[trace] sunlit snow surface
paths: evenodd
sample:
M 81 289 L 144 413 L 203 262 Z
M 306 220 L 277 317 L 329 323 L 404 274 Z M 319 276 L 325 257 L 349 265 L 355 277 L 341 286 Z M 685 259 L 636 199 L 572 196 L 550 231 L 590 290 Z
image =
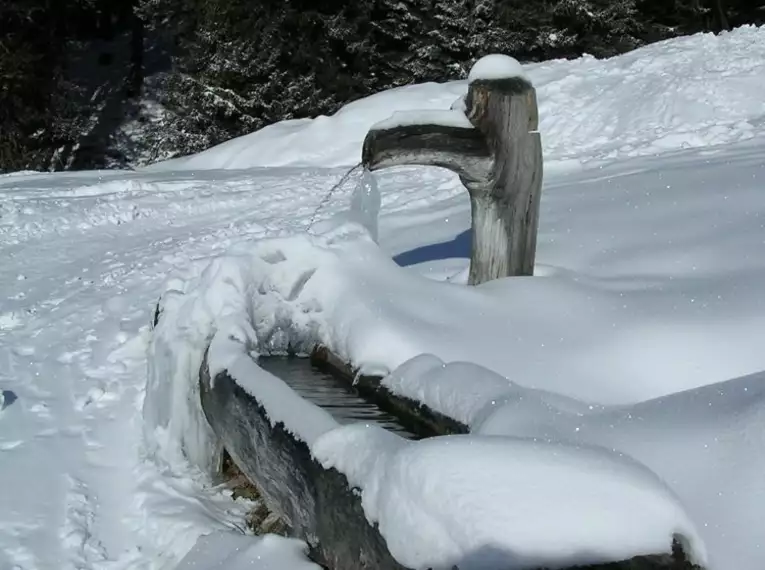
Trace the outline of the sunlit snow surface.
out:
M 501 54 L 489 54 L 481 58 L 474 64 L 469 73 L 468 78 L 469 83 L 482 80 L 493 80 L 513 78 L 527 78 L 522 65 L 516 60 L 509 56 Z
M 453 393 L 472 389 L 472 405 L 445 409 L 471 417 L 482 432 L 606 447 L 637 459 L 675 492 L 707 548 L 711 569 L 758 570 L 765 566 L 762 463 L 763 408 L 759 376 L 721 382 L 765 370 L 763 286 L 765 282 L 765 98 L 765 31 L 747 27 L 718 37 L 702 35 L 659 44 L 602 63 L 590 58 L 529 66 L 528 73 L 538 90 L 546 166 L 536 278 L 494 282 L 471 292 L 463 287 L 469 218 L 467 195 L 452 175 L 441 170 L 408 168 L 379 173 L 381 249 L 345 227 L 354 184 L 343 187 L 320 214 L 319 238 L 302 234 L 318 203 L 344 170 L 323 167 L 356 164 L 367 127 L 399 110 L 448 109 L 466 88 L 465 82 L 396 89 L 349 105 L 335 117 L 281 123 L 195 156 L 137 172 L 25 173 L 0 177 L 0 501 L 0 569 L 154 569 L 175 567 L 202 535 L 217 531 L 238 532 L 247 504 L 235 503 L 180 457 L 176 428 L 195 426 L 184 399 L 170 393 L 150 404 L 146 430 L 142 413 L 153 303 L 168 284 L 178 290 L 176 306 L 218 266 L 224 276 L 236 276 L 242 260 L 260 260 L 240 275 L 264 286 L 265 296 L 232 279 L 240 298 L 279 303 L 281 322 L 296 323 L 369 371 L 390 371 L 421 353 L 476 363 L 487 369 L 524 396 L 498 407 L 463 373 Z M 182 346 L 202 350 L 212 328 L 222 322 L 244 335 L 278 331 L 266 320 L 252 320 L 252 332 L 240 323 L 242 306 L 198 306 L 207 323 L 189 319 Z M 202 355 L 188 349 L 172 371 L 195 373 Z M 300 559 L 291 542 L 283 555 Z M 251 315 L 270 314 L 252 303 Z M 210 266 L 211 258 L 227 252 L 229 256 Z M 410 267 L 398 269 L 386 256 Z

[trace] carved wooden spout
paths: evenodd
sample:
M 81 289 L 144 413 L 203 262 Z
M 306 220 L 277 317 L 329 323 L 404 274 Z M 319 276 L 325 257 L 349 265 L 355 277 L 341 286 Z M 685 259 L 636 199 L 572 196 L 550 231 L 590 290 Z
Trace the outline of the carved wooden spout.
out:
M 494 58 L 495 64 L 487 74 L 485 65 L 478 74 L 471 72 L 464 123 L 460 120 L 461 111 L 423 112 L 419 121 L 414 114 L 399 115 L 372 127 L 364 142 L 362 160 L 366 167 L 373 170 L 400 165 L 427 165 L 444 167 L 457 173 L 470 194 L 472 222 L 472 245 L 469 284 L 478 284 L 501 277 L 533 274 L 542 179 L 542 155 L 535 88 L 522 74 L 501 74 L 503 63 L 513 70 L 520 67 L 515 60 L 501 56 L 489 56 L 476 64 L 473 71 L 478 70 L 484 60 Z
M 386 128 L 374 128 L 370 130 L 364 142 L 362 157 L 363 164 L 371 171 L 394 166 L 409 165 L 438 166 L 457 172 L 464 184 L 485 184 L 490 172 L 492 161 L 492 156 L 486 141 L 481 133 L 473 127 L 467 128 L 436 124 L 394 125 Z

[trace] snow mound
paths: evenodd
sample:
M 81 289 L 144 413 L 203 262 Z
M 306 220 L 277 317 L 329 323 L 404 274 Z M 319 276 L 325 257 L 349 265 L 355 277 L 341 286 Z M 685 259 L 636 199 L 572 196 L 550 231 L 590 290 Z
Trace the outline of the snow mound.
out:
M 711 147 L 751 139 L 762 134 L 765 126 L 765 104 L 761 95 L 765 68 L 765 27 L 745 26 L 720 35 L 700 34 L 652 44 L 604 61 L 587 56 L 568 62 L 546 62 L 534 67 L 529 73 L 537 89 L 540 124 L 546 160 L 573 160 L 584 163 L 605 162 L 637 156 L 652 156 L 683 149 Z
M 194 546 L 174 570 L 213 570 L 217 568 L 228 570 L 320 570 L 317 565 L 309 561 L 306 555 L 307 546 L 302 541 L 271 535 L 256 537 L 226 532 L 216 532 L 199 538 Z
M 604 273 L 604 280 L 561 269 L 546 272 L 546 277 L 505 279 L 470 288 L 432 281 L 393 263 L 360 226 L 327 224 L 319 236 L 301 235 L 243 243 L 202 269 L 197 266 L 188 282 L 170 283 L 152 350 L 159 363 L 151 375 L 145 408 L 172 416 L 159 422 L 203 468 L 213 455 L 203 445 L 209 429 L 194 404 L 198 370 L 207 342 L 216 338 L 210 352 L 211 369 L 232 368 L 236 379 L 258 397 L 267 397 L 293 433 L 310 444 L 327 439 L 334 429 L 333 421 L 311 420 L 307 412 L 291 418 L 291 400 L 272 390 L 265 396 L 260 392 L 276 379 L 256 383 L 260 371 L 244 352 L 282 352 L 289 347 L 306 350 L 321 343 L 368 374 L 392 374 L 383 381 L 393 391 L 418 400 L 471 426 L 475 432 L 613 449 L 637 460 L 671 484 L 700 526 L 713 560 L 729 559 L 737 552 L 744 569 L 758 568 L 756 514 L 765 488 L 756 478 L 762 468 L 750 461 L 761 441 L 764 409 L 754 385 L 717 384 L 667 397 L 663 405 L 633 402 L 710 383 L 710 378 L 758 363 L 757 335 L 746 332 L 762 317 L 752 313 L 747 291 L 759 292 L 761 269 L 751 257 L 724 257 L 706 277 L 709 291 L 683 289 L 680 276 L 676 287 L 657 288 L 657 268 L 629 262 L 630 280 Z M 383 433 L 356 445 L 351 473 L 385 471 L 389 456 L 379 450 L 396 453 L 402 442 Z M 727 263 L 737 263 L 735 305 L 712 303 L 711 298 L 727 298 Z M 744 319 L 735 318 L 737 333 L 725 332 L 737 306 L 746 311 Z M 720 158 L 745 176 L 748 171 L 738 162 Z M 751 237 L 759 235 L 743 222 L 736 227 Z M 643 269 L 650 278 L 644 286 L 634 275 Z M 738 481 L 734 498 L 723 491 L 733 481 Z M 695 198 L 704 196 L 703 186 L 692 186 Z M 697 318 L 703 319 L 704 328 L 687 328 Z M 749 212 L 753 207 L 742 199 L 739 206 Z M 738 243 L 731 229 L 727 238 L 730 244 Z M 731 345 L 721 346 L 720 337 L 731 338 Z M 648 248 L 655 264 L 657 248 Z M 622 404 L 615 407 L 598 405 L 593 402 Z M 734 356 L 743 349 L 749 360 Z M 678 359 L 679 350 L 693 359 Z M 688 415 L 679 412 L 694 402 Z M 748 435 L 736 444 L 741 429 Z M 730 395 L 731 399 L 717 398 L 718 392 Z M 742 164 L 760 164 L 745 157 Z M 706 178 L 703 167 L 693 171 Z
M 410 568 L 451 568 L 454 564 L 463 569 L 554 567 L 621 560 L 644 554 L 669 553 L 673 539 L 677 536 L 695 562 L 705 563 L 704 546 L 678 500 L 655 475 L 637 463 L 601 449 L 520 439 L 465 436 L 448 436 L 396 445 L 379 445 L 381 428 L 347 425 L 320 438 L 312 451 L 325 467 L 334 467 L 349 475 L 351 482 L 361 488 L 363 509 L 369 520 L 378 523 L 389 549 L 399 562 Z M 366 454 L 358 455 L 358 449 L 372 449 L 388 456 L 371 462 Z
M 231 140 L 196 155 L 175 159 L 152 166 L 149 170 L 239 169 L 266 166 L 296 166 L 327 167 L 355 165 L 360 162 L 362 143 L 370 127 L 375 123 L 390 117 L 395 111 L 446 110 L 456 98 L 465 92 L 465 82 L 453 82 L 444 84 L 428 83 L 397 88 L 381 92 L 348 104 L 331 116 L 320 116 L 313 119 L 298 119 L 279 122 L 248 135 Z
M 528 77 L 522 66 L 516 59 L 506 55 L 500 54 L 491 54 L 481 58 L 474 64 L 469 73 L 468 79 L 468 83 L 484 80 L 496 80 L 514 78 L 520 78 L 528 81 Z
M 541 407 L 519 398 L 502 402 L 476 426 L 478 432 L 565 441 L 617 450 L 638 460 L 671 484 L 697 525 L 709 552 L 709 568 L 720 569 L 731 567 L 754 570 L 762 567 L 762 547 L 763 527 L 761 516 L 765 492 L 762 474 L 765 470 L 765 460 L 761 452 L 765 445 L 765 373 L 760 373 L 628 406 L 595 408 L 585 412 L 552 405 Z
M 441 438 L 411 445 L 398 436 L 367 426 L 340 427 L 326 413 L 296 396 L 282 381 L 259 368 L 252 359 L 258 352 L 323 342 L 329 345 L 364 341 L 351 315 L 368 313 L 361 299 L 354 300 L 342 286 L 349 260 L 357 260 L 373 280 L 378 275 L 381 255 L 375 245 L 352 225 L 317 237 L 303 236 L 257 242 L 215 260 L 184 286 L 174 282 L 162 298 L 162 310 L 155 332 L 145 406 L 146 421 L 152 435 L 160 444 L 175 440 L 190 460 L 202 469 L 211 470 L 217 459 L 216 441 L 199 408 L 198 369 L 208 341 L 210 345 L 208 356 L 212 375 L 225 368 L 239 384 L 264 404 L 273 422 L 281 422 L 308 446 L 325 467 L 336 467 L 362 490 L 362 501 L 369 521 L 378 523 L 393 555 L 403 564 L 411 566 L 483 568 L 501 559 L 520 567 L 619 560 L 642 554 L 668 552 L 673 538 L 679 534 L 692 556 L 703 561 L 703 548 L 677 500 L 647 468 L 601 450 L 503 438 Z M 388 263 L 400 279 L 437 286 Z M 362 288 L 372 282 L 358 283 L 358 273 L 350 281 Z M 334 299 L 319 292 L 335 292 Z M 410 538 L 420 528 L 417 541 Z M 586 527 L 575 522 L 587 519 Z
M 168 455 L 185 455 L 191 463 L 205 472 L 214 472 L 219 458 L 221 446 L 202 412 L 199 391 L 199 371 L 209 345 L 208 364 L 212 376 L 227 368 L 250 394 L 269 402 L 274 421 L 285 421 L 292 433 L 309 443 L 325 431 L 337 425 L 331 417 L 297 397 L 279 380 L 257 366 L 247 354 L 257 357 L 258 353 L 285 352 L 288 348 L 308 350 L 321 339 L 318 329 L 323 323 L 324 306 L 313 295 L 304 299 L 301 291 L 320 282 L 331 288 L 332 270 L 323 281 L 312 277 L 318 265 L 331 265 L 335 259 L 330 250 L 346 241 L 373 244 L 363 227 L 348 223 L 320 238 L 303 235 L 243 244 L 221 257 L 201 261 L 185 270 L 185 279 L 176 278 L 169 281 L 160 301 L 160 317 L 153 333 L 148 352 L 148 377 L 143 411 L 146 439 L 152 448 Z M 291 413 L 302 404 L 307 409 L 296 417 Z M 278 404 L 290 395 L 295 396 L 286 407 Z
M 466 128 L 470 129 L 474 128 L 472 124 L 468 119 L 463 111 L 459 110 L 424 110 L 420 111 L 400 111 L 395 113 L 387 119 L 376 123 L 371 126 L 369 130 L 380 130 L 419 125 L 438 125 L 456 128 Z
M 758 451 L 765 445 L 765 372 L 627 406 L 597 406 L 551 393 L 519 386 L 476 364 L 461 362 L 446 363 L 431 355 L 421 355 L 404 364 L 382 381 L 394 393 L 414 399 L 439 412 L 466 423 L 473 433 L 530 438 L 537 440 L 599 446 L 635 458 L 672 485 L 693 520 L 700 523 L 700 533 L 709 549 L 711 568 L 725 568 L 724 561 L 736 558 L 739 568 L 758 568 L 760 557 L 757 545 L 763 530 L 759 522 L 761 500 L 765 499 L 765 487 L 761 478 L 765 463 Z M 722 491 L 735 481 L 735 492 Z
M 579 414 L 594 410 L 595 406 L 551 392 L 521 386 L 489 369 L 471 362 L 446 362 L 431 354 L 421 354 L 404 363 L 382 379 L 381 383 L 393 393 L 425 404 L 431 409 L 457 420 L 477 432 L 483 421 L 499 407 L 508 402 L 524 402 L 515 412 L 525 417 L 549 410 L 562 411 Z

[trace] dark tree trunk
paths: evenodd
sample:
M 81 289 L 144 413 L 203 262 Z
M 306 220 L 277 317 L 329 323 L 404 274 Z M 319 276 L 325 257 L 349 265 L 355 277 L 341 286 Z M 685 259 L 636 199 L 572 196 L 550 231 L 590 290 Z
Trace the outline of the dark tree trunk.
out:
M 144 39 L 145 31 L 143 19 L 136 12 L 135 2 L 132 2 L 130 9 L 130 29 L 131 33 L 130 50 L 130 68 L 128 78 L 126 84 L 126 92 L 128 97 L 136 97 L 140 95 L 143 84 L 144 76 Z

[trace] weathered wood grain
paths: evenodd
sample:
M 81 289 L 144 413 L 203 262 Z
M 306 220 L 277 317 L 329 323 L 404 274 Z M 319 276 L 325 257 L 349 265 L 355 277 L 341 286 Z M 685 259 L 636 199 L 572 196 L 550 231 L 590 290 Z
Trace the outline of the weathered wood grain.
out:
M 529 82 L 520 78 L 471 82 L 466 100 L 467 116 L 475 129 L 426 124 L 371 130 L 365 139 L 361 161 L 371 170 L 406 164 L 440 166 L 456 172 L 470 194 L 472 225 L 472 244 L 469 283 L 474 285 L 502 277 L 533 274 L 535 260 L 543 170 L 543 161 L 535 90 Z
M 436 166 L 446 168 L 457 173 L 465 185 L 485 185 L 491 167 L 492 159 L 489 147 L 481 133 L 476 129 L 424 124 L 397 127 L 381 130 L 370 130 L 365 139 L 362 152 L 362 163 L 372 171 L 394 166 L 409 165 Z
M 312 558 L 331 570 L 405 570 L 389 553 L 384 540 L 375 527 L 368 523 L 362 508 L 360 496 L 354 491 L 344 475 L 335 469 L 325 469 L 313 458 L 307 445 L 288 431 L 282 423 L 271 424 L 267 410 L 224 370 L 212 380 L 206 356 L 200 370 L 200 387 L 202 408 L 210 425 L 237 466 L 259 489 L 270 511 L 275 513 L 287 524 L 287 535 L 306 541 L 310 545 Z
M 470 121 L 483 133 L 492 151 L 493 161 L 489 184 L 483 187 L 468 188 L 471 196 L 472 232 L 473 237 L 469 283 L 476 284 L 506 276 L 533 275 L 536 247 L 543 170 L 541 140 L 538 131 L 538 116 L 535 91 L 530 84 L 520 79 L 486 82 L 475 82 L 471 84 L 466 102 Z

